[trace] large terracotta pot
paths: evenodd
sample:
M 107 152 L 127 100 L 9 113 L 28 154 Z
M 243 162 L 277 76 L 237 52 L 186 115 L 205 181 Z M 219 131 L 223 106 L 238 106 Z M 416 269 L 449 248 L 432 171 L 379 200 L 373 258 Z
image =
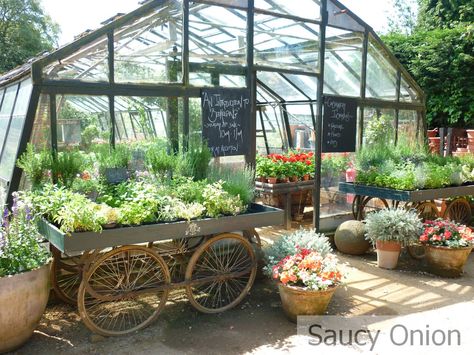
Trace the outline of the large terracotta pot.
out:
M 50 267 L 49 264 L 38 269 L 13 276 L 8 276 L 0 278 L 0 353 L 11 351 L 21 346 L 30 338 L 38 324 L 44 312 L 48 300 L 49 292 L 49 279 Z
M 399 257 L 401 250 L 401 246 L 399 242 L 389 241 L 383 241 L 377 240 L 376 243 L 377 259 L 377 263 L 378 267 L 388 269 L 395 269 L 397 266 Z
M 436 137 L 437 133 L 438 133 L 436 129 L 432 130 L 428 130 L 427 132 L 427 136 L 430 137 Z
M 471 252 L 472 247 L 456 248 L 450 248 L 438 246 L 433 246 L 427 245 L 425 249 L 425 257 L 431 272 L 437 275 L 447 277 L 457 277 L 461 276 L 465 264 Z
M 291 322 L 297 322 L 297 316 L 312 315 L 322 315 L 326 310 L 337 287 L 331 287 L 326 290 L 317 291 L 304 289 L 299 287 L 289 286 L 279 283 L 278 286 L 284 312 Z
M 473 137 L 474 139 L 474 130 L 470 129 L 468 129 L 467 131 L 466 129 L 467 137 L 472 139 Z

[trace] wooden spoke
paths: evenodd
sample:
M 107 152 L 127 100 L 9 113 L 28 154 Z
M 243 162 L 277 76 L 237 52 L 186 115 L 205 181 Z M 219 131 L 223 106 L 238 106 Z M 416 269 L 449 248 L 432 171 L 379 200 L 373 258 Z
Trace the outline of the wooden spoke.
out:
M 256 230 L 254 229 L 250 229 L 252 230 L 245 230 L 243 231 L 243 235 L 251 244 L 255 244 L 258 248 L 261 248 L 262 245 L 260 236 Z
M 239 235 L 226 233 L 217 236 L 207 241 L 193 254 L 186 271 L 186 281 L 209 278 L 202 282 L 190 284 L 185 288 L 190 302 L 195 308 L 204 313 L 215 313 L 225 311 L 239 304 L 249 291 L 255 279 L 257 268 L 256 257 L 251 245 L 247 239 Z
M 415 206 L 414 207 L 417 211 L 419 216 L 423 221 L 426 220 L 434 220 L 438 218 L 439 216 L 439 212 L 437 206 L 434 201 L 424 201 L 419 203 Z
M 74 306 L 77 305 L 77 297 L 78 291 L 82 278 L 82 272 L 86 261 L 90 254 L 90 251 L 85 251 L 82 255 L 70 257 L 63 257 L 60 251 L 53 246 L 51 246 L 53 257 L 51 272 L 51 282 L 55 293 L 58 298 L 64 302 Z
M 447 207 L 444 213 L 443 218 L 467 225 L 469 225 L 472 217 L 471 212 L 470 204 L 468 202 L 465 198 L 460 197 L 452 201 Z
M 358 219 L 361 220 L 365 219 L 365 216 L 369 213 L 371 213 L 380 210 L 384 208 L 388 208 L 389 206 L 386 200 L 381 198 L 375 197 L 367 197 L 363 199 L 359 208 Z
M 138 246 L 124 246 L 108 252 L 97 259 L 84 275 L 78 294 L 78 306 L 81 317 L 88 328 L 94 332 L 106 336 L 119 336 L 133 332 L 150 324 L 158 315 L 165 305 L 169 290 L 162 287 L 170 284 L 170 276 L 169 271 L 162 257 L 150 248 Z

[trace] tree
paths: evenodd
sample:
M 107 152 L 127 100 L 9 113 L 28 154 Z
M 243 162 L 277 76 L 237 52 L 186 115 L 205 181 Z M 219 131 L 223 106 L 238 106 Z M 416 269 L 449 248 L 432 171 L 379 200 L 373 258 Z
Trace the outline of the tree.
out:
M 53 22 L 50 17 L 46 15 L 40 4 L 39 0 L 0 0 L 0 73 L 10 70 L 42 52 L 51 50 L 56 43 L 59 30 L 58 25 Z
M 474 1 L 470 0 L 419 0 L 420 4 L 420 10 L 418 20 L 418 25 L 421 29 L 430 30 L 440 28 L 452 28 L 457 26 L 460 24 L 467 24 L 474 23 Z
M 430 127 L 445 126 L 474 127 L 474 62 L 474 2 L 470 0 L 419 0 L 418 22 L 412 34 L 400 31 L 392 32 L 382 38 L 400 61 L 408 70 L 423 89 L 427 97 L 427 120 Z M 402 3 L 409 0 L 400 0 Z
M 417 16 L 418 0 L 393 0 L 393 7 L 394 13 L 388 17 L 388 22 L 389 32 L 396 33 L 400 33 L 409 34 L 413 33 L 416 27 L 417 23 Z

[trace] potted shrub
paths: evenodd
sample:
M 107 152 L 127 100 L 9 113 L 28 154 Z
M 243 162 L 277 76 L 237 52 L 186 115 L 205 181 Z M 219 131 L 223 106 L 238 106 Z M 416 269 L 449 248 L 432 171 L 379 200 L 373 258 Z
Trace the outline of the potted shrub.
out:
M 342 281 L 342 274 L 339 269 L 337 259 L 334 255 L 329 253 L 324 256 L 315 250 L 300 248 L 297 253 L 285 257 L 278 264 L 273 267 L 273 278 L 278 281 L 278 286 L 284 312 L 291 321 L 296 322 L 298 315 L 323 315 L 337 287 Z
M 44 313 L 49 294 L 49 252 L 38 243 L 39 235 L 31 214 L 29 206 L 19 202 L 16 197 L 11 213 L 6 209 L 3 215 L 3 219 L 0 231 L 0 353 L 11 351 L 19 347 L 29 339 Z
M 310 314 L 304 312 L 316 312 L 319 310 L 311 307 L 311 301 L 305 302 L 309 299 L 315 298 L 317 293 L 321 298 L 325 297 L 328 304 L 335 287 L 330 289 L 325 292 L 318 292 L 321 290 L 311 289 L 311 286 L 304 286 L 301 281 L 298 287 L 295 282 L 288 283 L 283 273 L 283 266 L 281 261 L 290 256 L 295 260 L 302 257 L 308 261 L 317 255 L 308 256 L 307 250 L 317 254 L 319 259 L 326 260 L 324 264 L 328 265 L 328 260 L 325 259 L 332 251 L 328 238 L 323 234 L 319 234 L 312 230 L 300 229 L 290 234 L 284 235 L 264 251 L 265 255 L 265 266 L 262 270 L 270 277 L 283 276 L 283 280 L 279 280 L 280 293 L 284 310 L 290 319 L 295 320 L 297 315 Z M 306 311 L 298 308 L 298 302 L 309 305 Z M 314 270 L 312 274 L 315 278 L 318 271 Z M 305 277 L 305 282 L 309 282 Z
M 368 214 L 365 220 L 366 226 L 366 238 L 375 244 L 377 252 L 377 262 L 379 267 L 388 269 L 392 269 L 396 268 L 402 246 L 408 245 L 413 242 L 417 241 L 419 235 L 422 228 L 422 223 L 415 210 L 407 210 L 400 207 L 395 209 L 382 209 L 376 212 Z
M 473 237 L 471 229 L 467 227 L 448 220 L 438 219 L 434 221 L 426 221 L 423 225 L 424 229 L 419 239 L 422 244 L 425 245 L 425 257 L 431 272 L 440 276 L 453 277 L 457 277 L 461 275 L 465 264 L 473 248 Z

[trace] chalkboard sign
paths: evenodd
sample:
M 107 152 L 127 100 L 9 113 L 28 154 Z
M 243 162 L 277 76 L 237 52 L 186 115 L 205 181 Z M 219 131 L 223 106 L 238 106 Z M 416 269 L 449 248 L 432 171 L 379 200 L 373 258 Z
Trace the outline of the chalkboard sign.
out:
M 324 96 L 324 103 L 323 127 L 322 146 L 322 152 L 355 152 L 356 144 L 357 112 L 357 100 L 353 98 L 340 97 L 334 96 Z
M 214 157 L 225 156 L 244 155 L 248 153 L 250 142 L 250 92 L 246 89 L 203 89 L 201 93 L 203 140 L 207 141 L 209 147 Z

